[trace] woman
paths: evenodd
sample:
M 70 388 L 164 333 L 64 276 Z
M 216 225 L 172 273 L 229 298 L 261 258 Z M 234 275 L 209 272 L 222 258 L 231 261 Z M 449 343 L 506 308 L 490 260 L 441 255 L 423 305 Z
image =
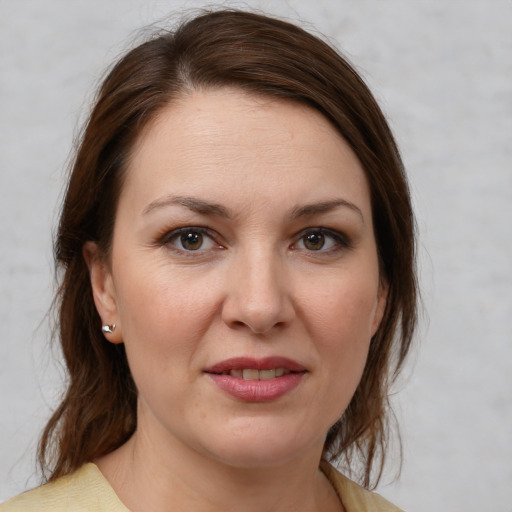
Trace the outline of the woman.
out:
M 203 14 L 181 25 L 174 33 L 158 34 L 128 53 L 114 67 L 102 85 L 76 155 L 62 211 L 56 245 L 56 262 L 63 275 L 58 297 L 60 338 L 69 374 L 68 390 L 42 435 L 39 458 L 48 484 L 8 501 L 1 510 L 226 510 L 389 511 L 398 509 L 366 489 L 382 474 L 388 430 L 388 391 L 409 350 L 416 317 L 416 283 L 414 269 L 414 223 L 406 180 L 397 148 L 382 113 L 362 80 L 346 61 L 322 41 L 291 24 L 251 13 L 225 10 Z M 362 484 L 363 488 L 336 471 L 327 461 L 335 461 Z

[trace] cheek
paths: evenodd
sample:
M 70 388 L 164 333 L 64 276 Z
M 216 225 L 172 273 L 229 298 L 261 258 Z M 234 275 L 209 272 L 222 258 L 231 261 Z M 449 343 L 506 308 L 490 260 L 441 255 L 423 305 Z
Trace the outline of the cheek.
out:
M 371 341 L 373 321 L 375 317 L 377 288 L 370 283 L 359 281 L 332 282 L 329 286 L 324 288 L 324 292 L 311 299 L 307 306 L 310 329 L 322 362 L 322 366 L 325 371 L 326 386 L 331 382 L 332 388 L 338 396 L 333 396 L 333 400 L 343 400 L 342 407 L 346 407 L 360 380 L 366 361 Z
M 136 379 L 137 374 L 162 375 L 180 373 L 180 369 L 188 366 L 201 341 L 216 311 L 216 300 L 212 291 L 213 287 L 188 279 L 186 273 L 167 268 L 163 270 L 159 265 L 152 269 L 142 265 L 130 265 L 126 264 L 120 269 L 117 290 L 118 308 L 123 337 L 131 367 Z
M 372 280 L 368 280 L 345 278 L 347 279 L 331 279 L 314 294 L 304 299 L 304 309 L 311 321 L 320 329 L 325 330 L 327 339 L 337 338 L 341 343 L 345 342 L 369 341 L 372 336 L 377 307 L 378 288 Z
M 191 279 L 188 273 L 179 268 L 173 267 L 167 263 L 156 263 L 150 264 L 146 261 L 133 260 L 118 266 L 119 270 L 118 278 L 115 282 L 118 307 L 122 322 L 123 331 L 127 331 L 126 335 L 134 329 L 141 334 L 141 328 L 150 332 L 157 331 L 164 331 L 169 335 L 182 330 L 186 333 L 199 328 L 197 311 L 206 307 L 214 300 L 210 292 L 211 288 L 199 279 Z M 191 321 L 189 317 L 194 317 L 196 321 Z

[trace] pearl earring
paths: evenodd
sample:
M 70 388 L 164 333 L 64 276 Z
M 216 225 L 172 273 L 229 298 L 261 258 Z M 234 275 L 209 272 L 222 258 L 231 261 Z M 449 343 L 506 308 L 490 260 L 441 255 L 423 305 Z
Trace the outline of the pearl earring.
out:
M 116 324 L 107 325 L 109 324 L 102 326 L 102 332 L 108 334 L 112 334 L 114 331 L 116 327 Z

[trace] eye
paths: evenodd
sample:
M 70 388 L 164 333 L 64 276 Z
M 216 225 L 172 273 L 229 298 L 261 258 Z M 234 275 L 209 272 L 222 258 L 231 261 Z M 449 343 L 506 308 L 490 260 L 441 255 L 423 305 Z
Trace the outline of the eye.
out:
M 295 245 L 294 248 L 304 250 L 318 252 L 325 252 L 339 248 L 349 246 L 344 236 L 340 233 L 322 228 L 316 228 L 314 229 L 310 229 L 302 233 Z
M 167 236 L 164 237 L 163 243 L 169 245 L 178 250 L 189 252 L 210 250 L 215 247 L 220 247 L 208 233 L 206 229 L 203 228 L 187 227 L 170 232 Z

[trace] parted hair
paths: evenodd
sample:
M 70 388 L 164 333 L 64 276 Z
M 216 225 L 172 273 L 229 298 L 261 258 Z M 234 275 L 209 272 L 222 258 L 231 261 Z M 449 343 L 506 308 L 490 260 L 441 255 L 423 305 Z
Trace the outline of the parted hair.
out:
M 417 286 L 415 268 L 415 226 L 408 185 L 397 146 L 383 114 L 365 83 L 343 56 L 320 38 L 291 23 L 259 14 L 230 9 L 204 11 L 182 22 L 174 31 L 158 30 L 115 62 L 98 90 L 90 115 L 82 131 L 71 166 L 54 247 L 59 287 L 55 298 L 56 328 L 67 371 L 66 388 L 61 401 L 44 429 L 39 446 L 39 461 L 45 481 L 52 481 L 117 448 L 130 438 L 136 428 L 137 389 L 131 375 L 123 345 L 108 343 L 101 332 L 101 321 L 94 304 L 88 268 L 83 256 L 83 245 L 93 240 L 105 256 L 109 255 L 118 198 L 134 144 L 143 129 L 162 109 L 189 91 L 234 87 L 248 93 L 306 104 L 322 113 L 351 147 L 361 163 L 369 185 L 375 234 L 382 277 L 389 286 L 386 308 L 380 326 L 372 340 L 364 373 L 350 404 L 326 436 L 323 458 L 337 461 L 366 487 L 372 487 L 381 476 L 388 445 L 392 415 L 388 396 L 409 351 L 417 317 Z

